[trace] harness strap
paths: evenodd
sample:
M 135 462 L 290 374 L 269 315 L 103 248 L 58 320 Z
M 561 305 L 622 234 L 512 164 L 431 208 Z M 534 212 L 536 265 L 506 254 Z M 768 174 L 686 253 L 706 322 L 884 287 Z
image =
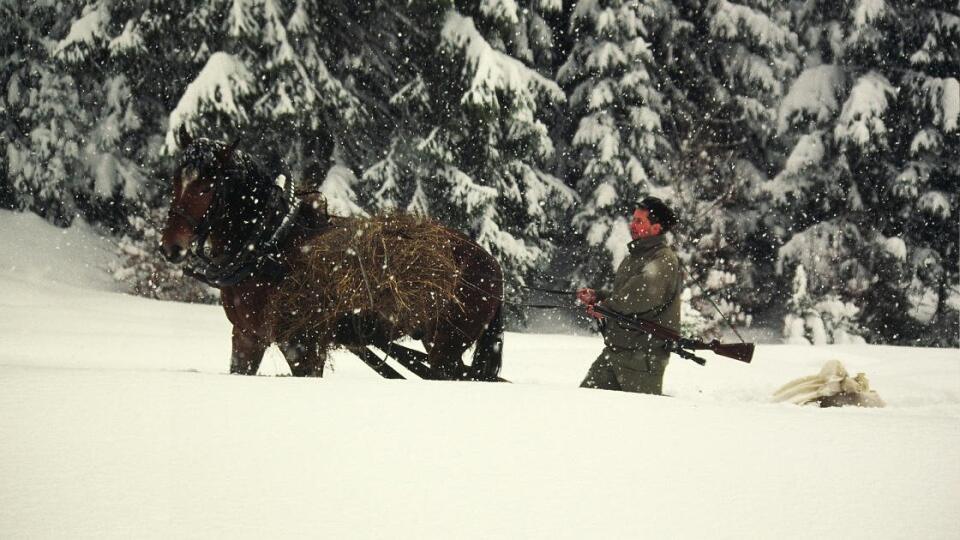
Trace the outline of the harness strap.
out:
M 234 285 L 256 273 L 261 272 L 271 279 L 280 279 L 286 274 L 286 268 L 278 252 L 279 245 L 286 240 L 296 223 L 296 217 L 301 207 L 301 200 L 287 201 L 281 198 L 277 203 L 277 191 L 271 191 L 270 203 L 261 224 L 251 237 L 240 243 L 238 247 L 225 263 L 214 264 L 205 255 L 203 246 L 209 233 L 209 226 L 202 236 L 198 236 L 198 257 L 203 264 L 199 267 L 193 265 L 184 269 L 186 274 L 215 287 L 221 287 Z M 273 211 L 283 204 L 287 207 L 277 223 L 278 219 L 268 219 L 270 214 L 281 215 Z M 209 225 L 209 218 L 205 220 Z

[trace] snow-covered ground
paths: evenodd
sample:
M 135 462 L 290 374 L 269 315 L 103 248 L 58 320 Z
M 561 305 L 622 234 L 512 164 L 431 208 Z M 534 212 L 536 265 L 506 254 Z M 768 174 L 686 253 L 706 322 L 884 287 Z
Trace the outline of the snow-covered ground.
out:
M 960 538 L 960 354 L 959 350 L 856 346 L 816 347 L 761 345 L 751 366 L 712 356 L 706 368 L 675 358 L 667 372 L 667 398 L 578 389 L 576 385 L 601 347 L 599 338 L 541 334 L 507 334 L 503 375 L 515 384 L 383 380 L 351 356 L 337 354 L 329 377 L 309 380 L 270 376 L 287 370 L 278 352 L 270 350 L 258 377 L 228 376 L 229 328 L 219 308 L 152 301 L 119 294 L 101 270 L 111 258 L 111 246 L 83 226 L 60 232 L 30 215 L 0 214 L 0 538 L 644 538 Z M 820 409 L 768 403 L 771 392 L 794 377 L 813 374 L 830 358 L 840 359 L 851 372 L 863 371 L 889 407 L 882 409 Z

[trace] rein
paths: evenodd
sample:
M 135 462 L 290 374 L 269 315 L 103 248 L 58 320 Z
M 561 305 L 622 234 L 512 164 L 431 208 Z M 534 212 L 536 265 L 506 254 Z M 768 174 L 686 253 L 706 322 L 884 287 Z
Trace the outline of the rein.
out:
M 536 304 L 516 302 L 509 301 L 504 299 L 504 303 L 516 307 L 524 308 L 541 309 L 581 310 L 581 307 L 571 304 L 566 305 L 550 304 Z M 517 285 L 516 288 L 537 292 L 567 296 L 573 296 L 575 293 L 571 291 L 536 287 L 523 285 Z

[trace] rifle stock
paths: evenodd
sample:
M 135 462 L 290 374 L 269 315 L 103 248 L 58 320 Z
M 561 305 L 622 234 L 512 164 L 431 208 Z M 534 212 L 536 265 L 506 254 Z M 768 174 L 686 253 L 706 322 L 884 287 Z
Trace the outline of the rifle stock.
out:
M 625 315 L 600 305 L 594 305 L 594 311 L 654 337 L 672 344 L 673 351 L 702 365 L 706 362 L 687 351 L 694 350 L 709 350 L 718 355 L 747 363 L 751 362 L 755 347 L 754 343 L 726 344 L 714 339 L 708 342 L 695 339 L 685 338 L 675 331 L 653 322 Z
M 754 343 L 746 343 L 738 344 L 734 343 L 728 344 L 723 344 L 716 340 L 712 340 L 709 345 L 709 349 L 716 354 L 747 363 L 751 362 L 755 347 Z

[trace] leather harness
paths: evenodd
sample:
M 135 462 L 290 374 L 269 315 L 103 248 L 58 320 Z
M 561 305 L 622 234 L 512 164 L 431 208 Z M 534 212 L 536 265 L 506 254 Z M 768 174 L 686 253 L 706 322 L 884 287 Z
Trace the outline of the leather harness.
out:
M 194 220 L 178 207 L 171 208 L 171 213 L 186 219 L 193 229 L 197 238 L 184 269 L 185 274 L 217 288 L 234 285 L 254 275 L 260 275 L 272 281 L 278 281 L 286 275 L 288 269 L 283 260 L 280 248 L 295 227 L 302 200 L 293 195 L 292 181 L 288 180 L 287 185 L 292 189 L 282 190 L 268 184 L 266 205 L 256 208 L 255 216 L 230 216 L 230 197 L 235 189 L 235 182 L 228 182 L 227 176 L 219 175 L 214 178 L 214 200 L 198 221 Z M 254 220 L 255 226 L 251 234 L 224 256 L 213 260 L 207 250 L 206 244 L 212 229 L 218 224 L 229 221 L 229 218 Z

